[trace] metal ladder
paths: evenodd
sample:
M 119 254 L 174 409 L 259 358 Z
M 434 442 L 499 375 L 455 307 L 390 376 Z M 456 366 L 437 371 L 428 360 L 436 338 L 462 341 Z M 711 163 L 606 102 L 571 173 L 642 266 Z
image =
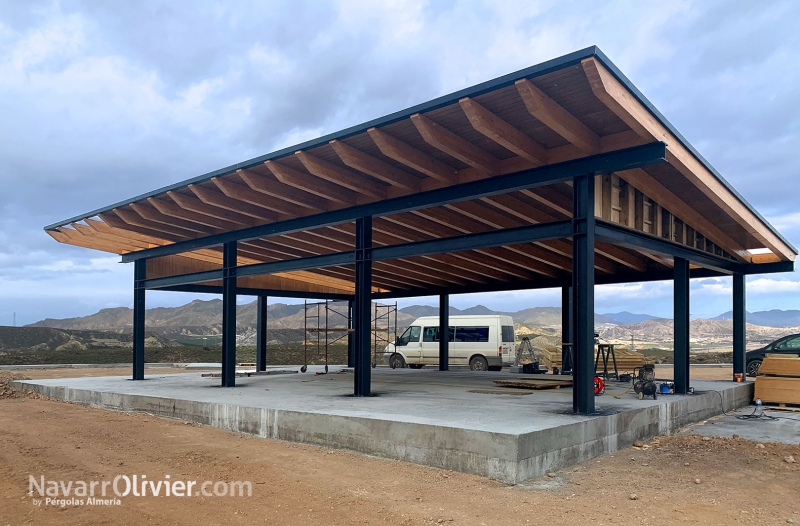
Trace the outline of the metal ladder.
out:
M 535 355 L 535 353 L 528 337 L 524 337 L 521 341 L 516 354 L 514 365 L 514 367 L 519 367 L 519 363 L 522 357 L 523 352 L 527 351 L 530 357 L 531 361 L 535 363 L 538 361 Z

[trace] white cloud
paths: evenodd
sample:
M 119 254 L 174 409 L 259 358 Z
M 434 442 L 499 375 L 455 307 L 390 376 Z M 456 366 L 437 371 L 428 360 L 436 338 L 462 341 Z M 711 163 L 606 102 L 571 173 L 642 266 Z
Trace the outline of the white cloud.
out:
M 783 279 L 759 278 L 746 283 L 746 290 L 748 295 L 778 295 L 795 294 L 800 291 L 800 281 L 787 280 Z
M 45 8 L 31 7 L 24 24 L 0 7 L 0 155 L 3 159 L 0 215 L 0 311 L 30 292 L 44 315 L 54 306 L 45 297 L 66 298 L 59 309 L 82 305 L 130 304 L 130 268 L 93 253 L 59 245 L 40 232 L 38 226 L 284 146 L 289 146 L 596 43 L 701 150 L 734 185 L 792 239 L 800 239 L 800 214 L 794 212 L 800 180 L 790 176 L 800 171 L 794 152 L 800 127 L 797 68 L 786 66 L 796 63 L 796 7 L 789 3 L 754 6 L 684 0 L 666 3 L 529 1 L 525 0 L 457 2 L 341 0 L 305 7 L 289 2 L 272 5 L 193 4 L 191 8 L 150 10 L 140 4 L 116 4 L 105 8 L 56 2 Z M 597 310 L 626 310 L 671 315 L 671 282 L 597 287 Z M 748 282 L 748 308 L 798 308 L 799 276 L 755 278 Z M 560 290 L 468 295 L 452 299 L 464 308 L 478 302 L 500 309 L 560 303 Z M 692 285 L 693 313 L 729 310 L 730 280 L 702 280 Z M 185 301 L 186 295 L 152 294 L 153 302 Z M 14 221 L 21 216 L 34 226 Z

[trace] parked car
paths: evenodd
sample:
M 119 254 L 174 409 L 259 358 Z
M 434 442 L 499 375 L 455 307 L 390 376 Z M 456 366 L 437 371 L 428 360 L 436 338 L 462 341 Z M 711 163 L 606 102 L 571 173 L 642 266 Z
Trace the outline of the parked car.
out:
M 485 315 L 471 316 L 449 316 L 449 364 L 454 365 L 468 365 L 472 371 L 500 371 L 503 365 L 513 363 L 515 355 L 515 338 L 513 321 L 510 316 L 494 315 Z M 417 369 L 427 365 L 439 365 L 439 316 L 419 317 L 394 343 L 390 343 L 383 352 L 392 368 L 408 367 Z
M 780 338 L 761 348 L 746 352 L 746 374 L 749 376 L 756 376 L 763 360 L 767 354 L 792 354 L 796 355 L 800 354 L 800 334 L 795 334 Z

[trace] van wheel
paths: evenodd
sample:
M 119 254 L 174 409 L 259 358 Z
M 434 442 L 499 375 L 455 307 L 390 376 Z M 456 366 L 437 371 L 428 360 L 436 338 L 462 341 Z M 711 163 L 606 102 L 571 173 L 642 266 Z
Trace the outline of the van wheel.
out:
M 390 356 L 389 360 L 389 364 L 392 369 L 401 368 L 405 368 L 406 364 L 404 358 L 399 354 L 395 353 Z
M 486 359 L 482 356 L 475 356 L 470 359 L 469 365 L 471 370 L 476 371 L 488 371 L 488 363 Z

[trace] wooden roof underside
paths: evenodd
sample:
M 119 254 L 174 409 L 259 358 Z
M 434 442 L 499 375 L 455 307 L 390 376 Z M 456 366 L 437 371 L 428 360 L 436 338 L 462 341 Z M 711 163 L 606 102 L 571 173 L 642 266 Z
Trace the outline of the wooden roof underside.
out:
M 121 254 L 176 242 L 395 197 L 657 141 L 667 143 L 669 163 L 597 178 L 597 217 L 742 262 L 757 263 L 794 260 L 795 251 L 745 205 L 613 76 L 594 56 L 574 65 L 533 78 L 521 78 L 514 84 L 338 140 L 152 196 L 47 231 L 60 242 Z M 571 240 L 551 241 L 373 263 L 374 291 L 396 291 L 465 285 L 560 279 L 569 274 L 571 266 Z M 375 247 L 554 221 L 571 217 L 571 186 L 561 184 L 373 219 Z M 239 265 L 354 250 L 353 223 L 239 243 Z M 344 266 L 239 279 L 243 286 L 291 291 L 353 293 L 353 267 Z M 672 267 L 668 259 L 597 242 L 595 262 L 597 273 L 635 276 Z M 221 268 L 222 249 L 211 248 L 148 261 L 148 278 Z

